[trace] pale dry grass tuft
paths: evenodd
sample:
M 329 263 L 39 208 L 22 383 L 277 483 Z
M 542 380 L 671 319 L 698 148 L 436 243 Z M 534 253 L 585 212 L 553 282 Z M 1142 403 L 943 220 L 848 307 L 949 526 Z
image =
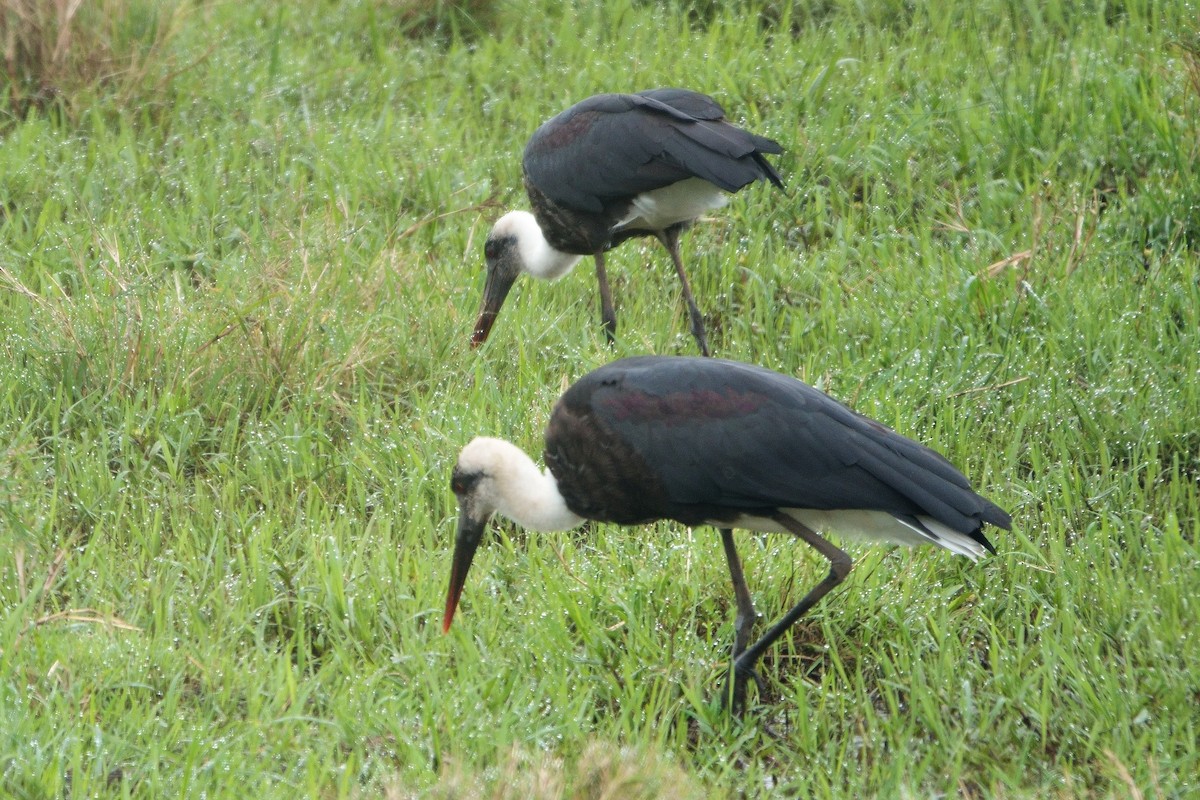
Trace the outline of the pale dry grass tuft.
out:
M 31 110 L 59 106 L 72 116 L 78 110 L 81 100 L 103 86 L 112 88 L 127 101 L 144 90 L 161 91 L 174 72 L 166 49 L 180 28 L 183 6 L 175 0 L 0 0 L 0 43 L 4 63 L 3 100 L 13 118 L 22 118 Z
M 440 800 L 686 800 L 705 797 L 706 793 L 672 760 L 658 753 L 593 740 L 576 760 L 567 761 L 553 754 L 535 751 L 521 745 L 515 745 L 495 768 L 474 772 L 466 765 L 455 764 L 444 768 L 439 782 L 431 792 L 419 795 Z M 419 796 L 406 789 L 392 786 L 386 793 L 387 800 L 403 800 Z

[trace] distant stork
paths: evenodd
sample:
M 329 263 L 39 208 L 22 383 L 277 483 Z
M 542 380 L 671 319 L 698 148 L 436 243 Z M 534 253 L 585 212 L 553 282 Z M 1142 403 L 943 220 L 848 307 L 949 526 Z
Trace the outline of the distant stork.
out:
M 846 407 L 801 381 L 757 366 L 713 358 L 648 356 L 622 359 L 591 372 L 566 391 L 555 406 L 545 432 L 544 473 L 515 445 L 493 438 L 475 438 L 461 452 L 451 479 L 460 508 L 443 628 L 449 630 L 471 562 L 489 518 L 496 512 L 532 530 L 557 531 L 570 529 L 588 519 L 634 526 L 668 518 L 689 526 L 710 525 L 720 528 L 737 604 L 732 665 L 725 697 L 737 713 L 743 708 L 747 677 L 761 683 L 754 667 L 763 653 L 802 615 L 850 573 L 851 559 L 824 537 L 823 532 L 910 545 L 935 544 L 974 560 L 994 549 L 982 532 L 983 523 L 1009 529 L 1011 516 L 973 491 L 965 476 L 939 454 Z M 831 572 L 754 644 L 747 647 L 756 615 L 729 528 L 792 533 L 830 560 Z
M 485 341 L 510 289 L 521 271 L 550 281 L 564 276 L 586 255 L 594 256 L 604 325 L 610 342 L 615 336 L 617 322 L 604 264 L 605 251 L 631 238 L 653 234 L 671 255 L 691 317 L 691 330 L 703 355 L 709 355 L 703 320 L 693 296 L 679 254 L 679 234 L 699 216 L 726 203 L 729 195 L 757 180 L 767 180 L 782 189 L 783 180 L 763 155 L 782 153 L 779 143 L 730 125 L 721 106 L 708 96 L 683 89 L 656 89 L 633 94 L 602 94 L 585 99 L 541 125 L 528 142 L 523 159 L 524 183 L 534 212 L 512 211 L 497 220 L 485 243 L 487 274 L 480 312 L 471 340 L 474 347 Z

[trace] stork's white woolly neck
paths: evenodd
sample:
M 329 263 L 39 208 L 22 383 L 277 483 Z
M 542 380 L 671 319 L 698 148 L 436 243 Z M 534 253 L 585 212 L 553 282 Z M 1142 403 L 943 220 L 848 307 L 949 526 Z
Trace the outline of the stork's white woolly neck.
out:
M 533 460 L 518 447 L 506 441 L 488 437 L 476 437 L 464 448 L 458 459 L 458 466 L 461 471 L 479 476 L 474 491 L 472 513 L 480 518 L 494 511 L 530 530 L 548 532 L 569 530 L 581 524 L 584 519 L 568 509 L 557 487 L 557 482 L 549 470 L 539 471 Z
M 555 280 L 569 273 L 580 260 L 581 256 L 562 252 L 552 247 L 546 239 L 533 214 L 526 211 L 512 211 L 500 218 L 493 227 L 492 236 L 511 236 L 515 238 L 522 265 L 522 270 L 536 278 L 547 280 Z

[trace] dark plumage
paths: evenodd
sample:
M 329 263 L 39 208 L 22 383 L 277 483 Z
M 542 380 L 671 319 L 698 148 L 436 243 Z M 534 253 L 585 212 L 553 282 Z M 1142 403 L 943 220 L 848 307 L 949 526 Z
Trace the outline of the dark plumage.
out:
M 821 535 L 822 530 L 906 544 L 936 544 L 973 559 L 994 549 L 981 530 L 985 523 L 1008 529 L 1012 520 L 1004 510 L 974 492 L 964 475 L 938 453 L 857 413 L 794 378 L 751 365 L 717 359 L 650 356 L 618 360 L 581 378 L 558 400 L 546 430 L 544 475 L 516 447 L 496 439 L 474 439 L 460 456 L 452 482 L 460 504 L 459 528 L 444 625 L 449 627 L 470 562 L 488 518 L 494 511 L 538 530 L 565 530 L 587 519 L 634 525 L 667 518 L 686 524 L 794 533 L 830 560 L 831 573 L 754 645 L 747 647 L 755 615 L 730 532 L 721 530 L 739 608 L 728 699 L 741 708 L 746 680 L 763 651 L 850 571 L 850 558 Z
M 873 509 L 908 519 L 926 515 L 992 549 L 979 530 L 981 522 L 1008 525 L 1005 512 L 973 492 L 965 476 L 938 453 L 850 409 L 801 381 L 757 366 L 729 361 L 647 356 L 620 360 L 584 376 L 561 397 L 547 426 L 545 459 L 569 507 L 591 519 L 632 525 L 666 517 L 693 526 L 783 507 L 826 510 Z
M 655 235 L 671 253 L 691 315 L 693 332 L 703 353 L 708 353 L 702 318 L 693 298 L 678 251 L 679 233 L 700 215 L 725 203 L 727 195 L 757 180 L 768 180 L 782 189 L 782 179 L 763 155 L 783 152 L 777 142 L 737 128 L 725 120 L 723 109 L 708 96 L 681 89 L 660 89 L 631 94 L 603 94 L 586 99 L 541 125 L 528 142 L 523 159 L 524 181 L 534 214 L 511 212 L 497 221 L 485 245 L 488 269 L 483 301 L 471 343 L 483 343 L 514 281 L 522 271 L 547 280 L 563 276 L 586 254 L 595 257 L 603 318 L 610 339 L 616 332 L 616 319 L 604 267 L 604 252 L 632 237 Z

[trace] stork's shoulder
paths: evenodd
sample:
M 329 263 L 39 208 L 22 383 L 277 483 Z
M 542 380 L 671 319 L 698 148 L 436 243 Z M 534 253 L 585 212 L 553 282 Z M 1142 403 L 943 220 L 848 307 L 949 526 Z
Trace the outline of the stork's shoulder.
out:
M 724 109 L 711 97 L 691 90 L 675 88 L 658 88 L 631 93 L 606 93 L 594 95 L 575 104 L 548 121 L 545 125 L 560 125 L 582 115 L 593 114 L 659 114 L 709 121 L 724 119 L 725 115 Z
M 724 120 L 724 110 L 710 97 L 691 90 L 668 88 L 642 91 L 635 94 L 609 93 L 594 95 L 575 104 L 543 123 L 530 138 L 525 151 L 527 168 L 530 158 L 581 142 L 592 134 L 603 134 L 604 141 L 598 143 L 613 146 L 626 146 L 629 134 L 640 131 L 636 119 L 683 122 Z
M 585 409 L 608 426 L 645 425 L 678 426 L 688 424 L 705 425 L 708 421 L 746 418 L 769 409 L 813 403 L 820 405 L 826 397 L 796 380 L 753 365 L 710 358 L 663 356 L 642 356 L 622 359 L 601 367 L 578 380 L 561 398 L 560 403 L 579 410 Z
M 704 94 L 690 90 L 677 88 L 660 88 L 638 92 L 637 96 L 660 103 L 697 120 L 714 121 L 725 119 L 725 111 L 714 99 Z
M 552 151 L 576 142 L 587 135 L 597 123 L 609 116 L 628 112 L 645 101 L 635 95 L 611 93 L 592 96 L 575 104 L 547 120 L 538 127 L 528 141 L 525 152 L 527 161 L 531 156 Z

